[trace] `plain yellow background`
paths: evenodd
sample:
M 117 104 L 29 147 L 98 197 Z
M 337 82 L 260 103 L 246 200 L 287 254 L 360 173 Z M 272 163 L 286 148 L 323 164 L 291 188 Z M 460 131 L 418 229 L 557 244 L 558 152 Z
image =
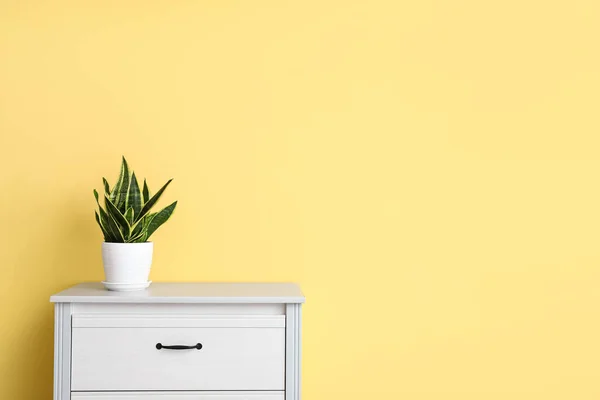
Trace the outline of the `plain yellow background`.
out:
M 81 281 L 101 281 L 100 232 L 93 218 L 93 188 L 100 189 L 102 175 L 115 182 L 122 153 L 155 191 L 170 177 L 176 178 L 161 203 L 180 200 L 172 220 L 156 233 L 153 281 L 294 281 L 301 284 L 308 299 L 304 315 L 303 399 L 509 400 L 600 399 L 600 54 L 600 3 L 594 0 L 414 1 L 273 0 L 137 1 L 0 1 L 0 399 L 50 399 L 52 395 L 53 313 L 49 295 Z

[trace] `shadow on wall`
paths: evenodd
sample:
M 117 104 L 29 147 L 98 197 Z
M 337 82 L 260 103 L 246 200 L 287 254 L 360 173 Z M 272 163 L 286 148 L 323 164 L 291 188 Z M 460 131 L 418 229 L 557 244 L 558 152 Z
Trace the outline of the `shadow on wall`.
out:
M 54 214 L 49 224 L 43 223 L 44 229 L 27 239 L 33 244 L 19 257 L 11 284 L 18 287 L 19 298 L 9 299 L 10 303 L 2 312 L 17 313 L 22 316 L 11 320 L 19 321 L 19 325 L 1 328 L 3 338 L 10 337 L 10 342 L 6 343 L 3 356 L 10 370 L 1 373 L 12 378 L 4 383 L 14 387 L 5 389 L 10 393 L 21 393 L 19 400 L 32 399 L 30 400 L 51 399 L 53 395 L 54 321 L 53 305 L 48 301 L 51 295 L 77 282 L 98 280 L 102 280 L 102 269 L 100 247 L 102 239 L 93 220 L 92 207 L 84 202 L 78 202 L 77 207 L 65 208 L 62 212 Z M 39 240 L 44 240 L 43 254 L 36 253 L 34 244 Z M 62 229 L 52 229 L 58 225 Z

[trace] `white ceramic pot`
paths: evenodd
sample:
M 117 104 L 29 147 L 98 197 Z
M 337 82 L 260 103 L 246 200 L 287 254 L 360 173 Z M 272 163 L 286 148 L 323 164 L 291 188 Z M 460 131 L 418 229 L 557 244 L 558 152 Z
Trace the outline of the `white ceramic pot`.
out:
M 105 280 L 103 283 L 108 290 L 123 291 L 141 290 L 147 288 L 151 282 L 148 280 L 152 262 L 153 246 L 153 242 L 133 243 L 114 243 L 102 242 L 102 253 L 105 275 Z

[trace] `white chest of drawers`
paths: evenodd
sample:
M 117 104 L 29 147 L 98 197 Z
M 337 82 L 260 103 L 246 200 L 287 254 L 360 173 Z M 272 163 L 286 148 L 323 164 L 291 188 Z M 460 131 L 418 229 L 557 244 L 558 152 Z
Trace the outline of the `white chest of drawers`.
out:
M 55 304 L 55 337 L 54 400 L 300 400 L 301 324 L 301 309 L 304 297 L 296 284 L 186 283 L 154 283 L 148 290 L 136 292 L 108 292 L 98 283 L 83 283 L 50 297 Z

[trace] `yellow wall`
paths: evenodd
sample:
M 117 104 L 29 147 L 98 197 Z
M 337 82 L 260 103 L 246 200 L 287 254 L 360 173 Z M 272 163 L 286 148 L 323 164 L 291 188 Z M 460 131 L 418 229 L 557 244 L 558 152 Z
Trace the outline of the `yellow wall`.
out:
M 510 400 L 600 399 L 600 55 L 600 8 L 598 0 L 410 1 L 359 0 L 49 1 L 0 0 L 0 399 L 51 399 L 53 314 L 48 296 L 76 282 L 103 278 L 99 252 L 101 236 L 93 218 L 92 188 L 100 188 L 103 174 L 114 182 L 122 153 L 155 190 L 168 178 L 176 177 L 164 200 L 180 200 L 174 218 L 155 235 L 154 281 L 298 281 L 309 299 L 305 309 L 304 399 Z

